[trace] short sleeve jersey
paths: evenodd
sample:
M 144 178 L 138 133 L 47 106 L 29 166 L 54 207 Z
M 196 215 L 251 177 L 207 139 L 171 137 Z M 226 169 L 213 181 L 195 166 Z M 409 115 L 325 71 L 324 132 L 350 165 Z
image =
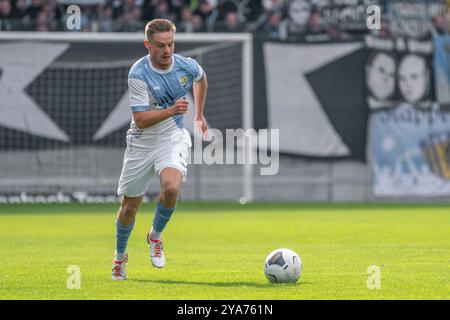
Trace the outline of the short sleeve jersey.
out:
M 131 112 L 141 112 L 156 109 L 164 109 L 170 107 L 178 99 L 185 97 L 191 90 L 193 85 L 193 81 L 200 81 L 204 72 L 200 65 L 194 59 L 175 54 L 173 54 L 172 65 L 166 70 L 161 70 L 154 67 L 151 62 L 149 54 L 140 59 L 131 67 L 128 78 L 128 83 Z M 133 119 L 127 134 L 127 144 L 140 149 L 146 149 L 156 144 L 163 143 L 169 141 L 181 131 L 184 127 L 184 115 L 175 115 L 151 127 L 141 129 L 136 126 Z

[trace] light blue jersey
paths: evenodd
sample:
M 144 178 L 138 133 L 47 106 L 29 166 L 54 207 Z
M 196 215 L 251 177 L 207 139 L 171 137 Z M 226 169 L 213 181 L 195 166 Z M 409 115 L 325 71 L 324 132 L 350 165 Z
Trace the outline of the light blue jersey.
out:
M 162 109 L 170 107 L 176 100 L 186 96 L 191 90 L 193 85 L 193 81 L 199 81 L 203 76 L 203 71 L 199 64 L 193 59 L 174 54 L 170 68 L 166 70 L 161 70 L 154 67 L 151 63 L 150 56 L 148 55 L 140 59 L 131 67 L 128 78 L 128 82 L 130 101 L 130 105 L 132 112 L 140 112 L 155 109 Z M 137 128 L 133 119 L 127 134 L 127 144 L 135 149 L 148 149 L 158 144 L 176 140 L 187 134 L 184 128 L 184 115 L 175 115 L 151 127 L 143 129 Z

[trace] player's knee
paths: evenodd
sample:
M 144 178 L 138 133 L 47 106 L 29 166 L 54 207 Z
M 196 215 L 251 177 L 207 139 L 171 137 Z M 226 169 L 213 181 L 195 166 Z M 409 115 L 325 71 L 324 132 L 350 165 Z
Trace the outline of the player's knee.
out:
M 134 203 L 123 202 L 121 208 L 122 213 L 126 216 L 129 217 L 134 217 L 136 214 L 139 208 L 139 205 Z
M 168 183 L 164 185 L 163 190 L 163 195 L 165 199 L 176 199 L 178 195 L 179 191 L 179 187 L 176 184 L 172 183 Z

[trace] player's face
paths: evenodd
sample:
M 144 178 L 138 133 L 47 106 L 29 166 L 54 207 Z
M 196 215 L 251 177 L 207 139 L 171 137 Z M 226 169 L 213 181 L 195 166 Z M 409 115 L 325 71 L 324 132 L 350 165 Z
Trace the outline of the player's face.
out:
M 404 58 L 400 65 L 399 70 L 399 87 L 402 94 L 406 101 L 413 103 L 420 101 L 426 93 L 428 86 L 427 72 L 425 62 L 421 57 L 415 56 L 409 56 Z
M 393 94 L 395 87 L 395 63 L 393 59 L 389 56 L 381 53 L 376 56 L 373 60 L 371 64 L 368 69 L 367 80 L 368 86 L 375 98 L 382 100 L 386 99 Z
M 152 62 L 157 68 L 163 69 L 167 69 L 171 66 L 172 62 L 172 57 L 174 50 L 174 33 L 169 31 L 170 32 L 162 32 L 153 34 L 151 39 L 148 41 L 146 41 L 146 46 L 150 53 Z

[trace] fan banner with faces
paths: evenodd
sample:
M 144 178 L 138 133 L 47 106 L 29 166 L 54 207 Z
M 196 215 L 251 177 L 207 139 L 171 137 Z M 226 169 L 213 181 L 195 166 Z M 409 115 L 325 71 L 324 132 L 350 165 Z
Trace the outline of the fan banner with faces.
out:
M 365 68 L 367 102 L 370 109 L 369 124 L 369 156 L 373 172 L 374 194 L 378 196 L 450 196 L 450 114 L 434 101 L 432 57 L 433 53 L 433 41 L 429 40 L 419 40 L 411 38 L 401 38 L 383 39 L 367 36 L 365 40 L 368 51 L 368 57 Z
M 365 37 L 366 46 L 368 51 L 368 58 L 365 67 L 365 75 L 367 98 L 367 102 L 369 107 L 372 111 L 381 109 L 394 108 L 401 103 L 408 103 L 421 108 L 429 108 L 433 101 L 434 97 L 432 64 L 433 40 L 418 40 L 411 38 L 377 38 L 369 35 Z
M 403 103 L 395 108 L 381 110 L 372 113 L 369 120 L 370 136 L 370 156 L 373 175 L 374 191 L 375 196 L 399 197 L 404 196 L 422 196 L 427 197 L 450 196 L 450 112 L 442 111 L 440 106 L 436 103 L 426 110 L 407 103 Z

